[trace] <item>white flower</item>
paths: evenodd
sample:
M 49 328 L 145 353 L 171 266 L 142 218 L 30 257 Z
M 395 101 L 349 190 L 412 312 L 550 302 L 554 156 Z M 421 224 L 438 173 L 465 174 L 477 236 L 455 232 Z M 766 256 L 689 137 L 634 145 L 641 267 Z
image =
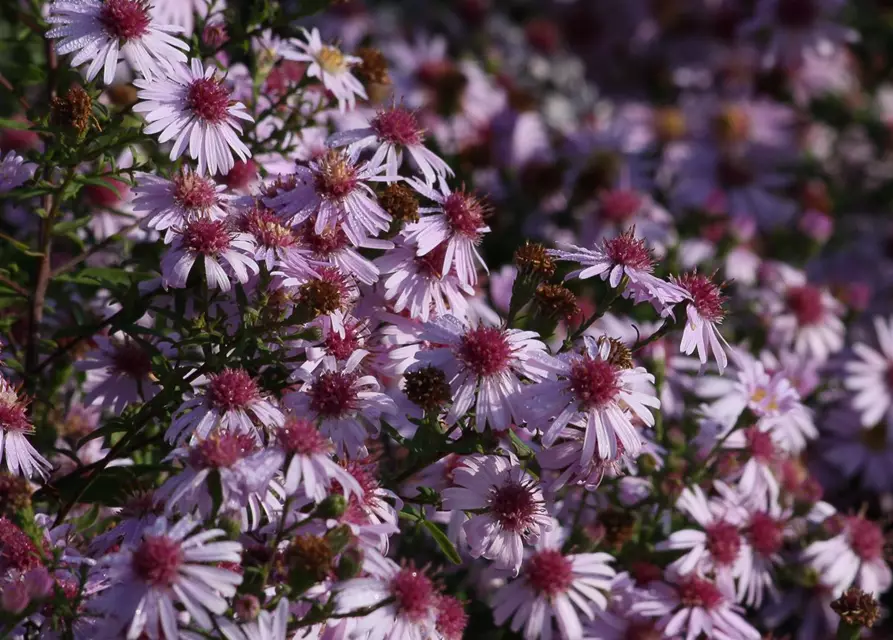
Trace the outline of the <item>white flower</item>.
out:
M 852 406 L 860 413 L 863 426 L 872 427 L 886 416 L 891 416 L 893 405 L 893 318 L 874 317 L 874 325 L 879 347 L 878 351 L 861 342 L 853 344 L 853 350 L 857 358 L 846 363 L 845 370 L 844 386 L 855 394 L 852 400 Z
M 282 57 L 291 60 L 310 63 L 306 73 L 310 77 L 319 78 L 325 87 L 337 98 L 340 110 L 354 109 L 357 97 L 365 99 L 367 95 L 362 85 L 350 72 L 350 66 L 360 63 L 360 58 L 344 54 L 338 48 L 323 44 L 318 29 L 314 28 L 311 32 L 303 29 L 305 40 L 291 39 L 288 46 L 282 50 Z

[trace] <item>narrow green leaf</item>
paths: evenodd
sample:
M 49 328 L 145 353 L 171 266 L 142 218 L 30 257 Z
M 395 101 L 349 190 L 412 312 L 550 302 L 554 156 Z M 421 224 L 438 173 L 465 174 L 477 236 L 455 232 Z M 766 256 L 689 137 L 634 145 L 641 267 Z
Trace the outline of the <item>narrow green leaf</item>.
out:
M 435 523 L 425 519 L 422 524 L 431 534 L 437 544 L 450 561 L 455 564 L 461 564 L 462 561 L 454 545 L 440 527 Z

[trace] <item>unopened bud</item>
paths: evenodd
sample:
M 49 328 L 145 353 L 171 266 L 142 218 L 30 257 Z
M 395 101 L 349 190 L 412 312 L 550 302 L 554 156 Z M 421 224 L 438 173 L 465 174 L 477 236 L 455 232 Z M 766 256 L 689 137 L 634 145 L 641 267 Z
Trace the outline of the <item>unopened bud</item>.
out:
M 239 619 L 246 622 L 256 619 L 260 612 L 261 608 L 260 601 L 256 596 L 248 594 L 249 595 L 243 595 L 237 598 L 234 603 L 234 610 Z
M 405 223 L 418 221 L 419 217 L 419 201 L 412 189 L 404 185 L 397 183 L 390 183 L 379 196 L 379 204 L 395 221 Z
M 549 254 L 547 250 L 542 244 L 528 242 L 516 250 L 514 257 L 515 264 L 518 268 L 520 274 L 527 275 L 527 274 L 539 276 L 542 281 L 552 277 L 555 273 L 556 269 L 555 261 Z
M 343 552 L 337 568 L 337 576 L 339 580 L 346 580 L 354 577 L 359 574 L 363 564 L 363 554 L 361 550 L 357 548 L 350 548 Z
M 0 606 L 2 606 L 3 610 L 9 613 L 16 614 L 20 613 L 26 609 L 30 601 L 26 587 L 23 583 L 17 581 L 7 583 L 3 588 L 2 595 L 0 595 Z
M 23 577 L 23 582 L 28 594 L 31 599 L 43 599 L 52 593 L 54 581 L 45 567 L 39 566 L 26 572 Z
M 333 554 L 329 541 L 323 537 L 311 535 L 302 535 L 295 537 L 286 552 L 286 561 L 288 566 L 290 582 L 294 588 L 300 587 L 307 588 L 326 579 L 332 570 Z
M 202 34 L 202 41 L 205 46 L 211 49 L 218 49 L 229 40 L 229 38 L 225 23 L 217 21 L 207 23 L 204 28 Z
M 342 494 L 330 494 L 317 506 L 317 513 L 324 518 L 337 518 L 344 514 L 348 504 L 347 500 Z

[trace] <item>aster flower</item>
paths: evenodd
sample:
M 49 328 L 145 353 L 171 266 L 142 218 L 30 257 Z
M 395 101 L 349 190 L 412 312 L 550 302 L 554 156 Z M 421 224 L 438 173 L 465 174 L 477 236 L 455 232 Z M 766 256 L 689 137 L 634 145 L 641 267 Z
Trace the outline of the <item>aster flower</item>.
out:
M 427 184 L 432 185 L 439 179 L 454 175 L 453 170 L 439 157 L 428 149 L 424 144 L 424 131 L 419 124 L 415 113 L 402 106 L 393 106 L 379 111 L 371 120 L 368 127 L 337 133 L 329 138 L 327 145 L 331 147 L 338 147 L 349 145 L 349 149 L 366 148 L 376 144 L 376 150 L 370 162 L 373 166 L 385 165 L 387 175 L 396 177 L 403 160 L 403 150 L 407 152 L 423 175 Z
M 351 485 L 343 485 L 337 480 L 332 485 L 332 493 L 344 495 L 348 501 L 347 507 L 341 518 L 341 522 L 350 525 L 352 529 L 368 525 L 385 525 L 384 531 L 397 532 L 398 514 L 403 507 L 403 501 L 392 492 L 381 485 L 377 463 L 369 457 L 340 462 L 340 464 L 352 479 Z M 387 550 L 387 538 L 383 535 L 379 548 L 384 552 Z
M 34 429 L 26 413 L 27 402 L 20 399 L 15 389 L 4 378 L 0 376 L 0 455 L 5 455 L 6 466 L 11 474 L 24 476 L 30 478 L 35 476 L 46 477 L 52 468 L 51 463 L 42 457 L 26 438 L 26 434 L 33 433 Z
M 265 610 L 260 611 L 256 620 L 240 625 L 226 618 L 218 618 L 217 623 L 226 640 L 286 640 L 289 615 L 289 601 L 282 597 L 272 614 Z
M 255 200 L 253 204 L 240 212 L 236 220 L 235 226 L 240 232 L 249 234 L 255 239 L 256 247 L 254 258 L 260 264 L 264 264 L 268 271 L 272 271 L 277 263 L 286 259 L 289 254 L 292 261 L 306 259 L 308 263 L 307 273 L 313 272 L 309 267 L 309 251 L 298 246 L 299 239 L 293 228 L 285 224 L 277 214 L 262 204 L 261 200 Z
M 214 430 L 204 439 L 196 440 L 189 446 L 176 449 L 166 457 L 166 461 L 182 462 L 184 467 L 180 472 L 170 477 L 157 492 L 156 499 L 165 504 L 165 513 L 169 516 L 176 512 L 188 514 L 196 510 L 204 518 L 213 518 L 215 501 L 211 489 L 211 475 L 215 473 L 220 492 L 220 512 L 239 511 L 246 508 L 252 500 L 264 502 L 273 476 L 278 472 L 280 459 L 272 452 L 257 449 L 257 442 L 253 434 Z
M 893 417 L 893 351 L 893 318 L 874 317 L 874 325 L 879 351 L 862 342 L 855 343 L 852 348 L 856 357 L 845 364 L 844 386 L 853 393 L 852 407 L 860 413 L 863 426 L 870 428 L 886 416 Z
M 164 515 L 164 505 L 157 500 L 154 491 L 137 490 L 130 493 L 117 514 L 117 522 L 114 527 L 97 536 L 91 541 L 90 548 L 105 554 L 112 547 L 119 544 L 131 546 L 138 544 L 144 531 L 148 529 L 154 523 L 156 519 Z
M 380 391 L 380 385 L 374 376 L 361 374 L 360 365 L 369 352 L 359 349 L 342 365 L 325 362 L 308 379 L 299 390 L 286 395 L 282 402 L 297 414 L 316 420 L 320 426 L 320 432 L 333 440 L 339 455 L 358 456 L 365 448 L 366 438 L 377 436 L 380 426 L 379 420 L 384 415 L 396 413 L 396 406 L 392 399 Z
M 390 250 L 393 246 L 392 242 L 365 237 L 354 247 L 347 234 L 341 227 L 330 227 L 318 233 L 312 220 L 308 220 L 297 229 L 297 234 L 302 245 L 315 260 L 328 264 L 365 285 L 372 285 L 379 280 L 379 269 L 374 262 L 363 256 L 357 249 Z
M 685 554 L 669 565 L 667 569 L 681 576 L 694 574 L 703 575 L 709 572 L 715 573 L 717 583 L 724 591 L 734 591 L 734 581 L 750 568 L 752 551 L 740 531 L 745 514 L 740 505 L 721 498 L 709 501 L 701 488 L 696 485 L 685 489 L 675 503 L 675 508 L 697 523 L 701 529 L 682 529 L 672 532 L 666 540 L 658 543 L 655 548 L 659 550 L 686 550 Z M 749 580 L 749 575 L 743 575 L 743 580 Z
M 159 24 L 151 18 L 149 4 L 143 0 L 56 0 L 50 4 L 47 22 L 56 26 L 47 31 L 46 38 L 61 39 L 56 45 L 56 52 L 62 55 L 77 52 L 71 60 L 71 66 L 77 67 L 89 61 L 86 77 L 91 81 L 103 69 L 103 82 L 107 85 L 113 82 L 118 60 L 122 55 L 146 79 L 164 75 L 174 64 L 186 63 L 189 45 L 173 35 L 182 31 L 178 26 Z
M 722 294 L 719 287 L 712 282 L 710 278 L 697 273 L 689 273 L 677 278 L 672 278 L 672 281 L 686 291 L 690 297 L 690 301 L 686 308 L 687 321 L 684 328 L 680 348 L 683 354 L 691 355 L 696 349 L 701 363 L 706 365 L 708 353 L 712 353 L 721 375 L 729 362 L 724 348 L 729 346 L 719 332 L 717 325 L 721 324 L 725 314 L 723 303 L 726 298 Z
M 621 282 L 627 282 L 623 295 L 637 302 L 649 301 L 663 317 L 671 314 L 673 305 L 689 298 L 689 293 L 679 286 L 660 279 L 653 275 L 654 261 L 643 240 L 635 237 L 635 230 L 631 229 L 614 238 L 605 240 L 600 247 L 588 249 L 569 244 L 560 244 L 559 249 L 550 251 L 551 255 L 558 259 L 580 263 L 583 267 L 567 274 L 566 279 L 578 278 L 583 279 L 599 276 L 615 289 L 621 286 Z
M 134 195 L 132 205 L 134 213 L 143 217 L 142 224 L 144 228 L 160 231 L 166 231 L 165 242 L 169 243 L 175 236 L 174 231 L 193 219 L 200 218 L 219 220 L 226 218 L 225 208 L 232 197 L 225 193 L 226 187 L 215 183 L 210 179 L 184 168 L 169 180 L 148 173 L 140 172 L 135 173 L 137 183 L 133 190 Z
M 205 68 L 200 60 L 192 59 L 189 66 L 177 64 L 164 77 L 133 81 L 140 101 L 132 107 L 134 112 L 144 114 L 147 122 L 144 132 L 149 135 L 160 133 L 159 143 L 175 140 L 169 158 L 175 160 L 188 150 L 190 158 L 198 161 L 198 174 L 228 173 L 234 166 L 233 151 L 244 161 L 251 156 L 250 151 L 238 137 L 242 130 L 239 120 L 253 121 L 242 103 L 230 101 L 230 91 L 216 75 L 215 66 Z
M 416 243 L 418 256 L 424 256 L 442 244 L 446 245 L 440 273 L 447 274 L 454 269 L 459 281 L 465 285 L 473 286 L 477 284 L 476 261 L 486 271 L 487 267 L 477 248 L 484 234 L 491 230 L 483 222 L 488 210 L 480 199 L 464 190 L 451 191 L 444 181 L 440 181 L 439 190 L 411 177 L 406 182 L 420 193 L 437 204 L 436 207 L 421 207 L 418 212 L 425 215 L 416 222 L 411 222 L 404 227 L 404 234 L 408 240 Z
M 309 63 L 306 76 L 319 78 L 325 88 L 335 96 L 342 112 L 348 109 L 354 110 L 357 96 L 366 100 L 367 95 L 363 86 L 351 73 L 350 67 L 361 63 L 361 58 L 345 54 L 336 47 L 323 44 L 318 29 L 314 28 L 311 32 L 302 28 L 304 40 L 295 38 L 288 41 L 289 46 L 283 48 L 281 54 L 284 59 Z
M 448 424 L 454 424 L 475 405 L 475 428 L 482 433 L 488 423 L 492 429 L 500 431 L 507 429 L 513 420 L 519 423 L 522 387 L 520 376 L 536 381 L 546 378 L 556 367 L 536 332 L 483 326 L 468 327 L 451 315 L 445 315 L 423 325 L 418 336 L 419 340 L 436 346 L 419 351 L 415 357 L 420 364 L 438 367 L 446 373 L 452 391 L 453 403 L 445 419 Z M 395 357 L 402 357 L 402 352 L 395 352 Z
M 251 274 L 257 275 L 260 269 L 254 258 L 256 244 L 253 237 L 248 234 L 231 231 L 226 221 L 207 218 L 197 218 L 186 222 L 173 238 L 170 248 L 161 259 L 162 280 L 164 287 L 184 288 L 196 261 L 201 258 L 207 283 L 210 288 L 218 288 L 225 292 L 230 290 L 232 285 L 230 277 L 223 265 L 227 265 L 237 281 L 243 284 L 247 282 Z
M 372 612 L 357 619 L 351 635 L 369 640 L 427 640 L 435 631 L 438 612 L 439 590 L 424 571 L 411 565 L 401 567 L 394 562 L 374 552 L 368 552 L 364 558 L 363 567 L 366 576 L 349 580 L 338 585 L 335 600 L 335 612 L 339 614 L 348 613 L 367 607 L 372 608 Z
M 221 13 L 226 9 L 226 0 L 155 0 L 151 8 L 153 17 L 166 23 L 177 25 L 183 29 L 184 33 L 188 36 L 193 35 L 196 14 L 205 19 Z
M 225 534 L 221 529 L 209 529 L 190 536 L 200 522 L 187 518 L 170 525 L 163 517 L 146 530 L 141 541 L 132 547 L 125 547 L 105 559 L 110 587 L 91 603 L 91 607 L 126 629 L 126 638 L 134 640 L 144 634 L 152 639 L 179 637 L 177 615 L 175 603 L 183 604 L 193 623 L 204 629 L 211 629 L 213 624 L 208 612 L 221 616 L 228 608 L 227 598 L 232 597 L 243 580 L 241 575 L 208 563 L 240 562 L 242 544 L 230 541 L 210 541 Z
M 755 426 L 743 429 L 724 429 L 722 433 L 717 433 L 717 438 L 723 438 L 723 448 L 740 450 L 748 456 L 741 469 L 733 476 L 737 481 L 738 491 L 746 504 L 764 508 L 776 502 L 780 494 L 780 486 L 775 474 L 782 457 L 770 433 Z
M 543 532 L 551 529 L 554 524 L 545 507 L 542 492 L 535 480 L 518 465 L 500 456 L 483 456 L 475 455 L 462 459 L 462 466 L 454 471 L 454 486 L 443 490 L 443 505 L 445 510 L 481 511 L 462 524 L 472 557 L 483 557 L 493 560 L 498 567 L 508 569 L 517 575 L 522 562 L 525 544 L 535 544 Z
M 767 593 L 776 601 L 778 594 L 774 584 L 775 569 L 783 564 L 781 552 L 786 539 L 793 536 L 795 529 L 789 522 L 792 514 L 791 509 L 784 509 L 776 502 L 771 502 L 767 509 L 753 510 L 749 512 L 744 531 L 750 551 L 750 566 L 743 571 L 738 584 L 737 596 L 739 601 L 750 607 L 761 607 Z
M 631 613 L 658 619 L 658 627 L 666 637 L 685 637 L 692 640 L 702 634 L 717 640 L 760 640 L 761 634 L 741 616 L 742 609 L 734 604 L 734 596 L 706 578 L 696 575 L 679 578 L 674 584 L 654 583 L 649 586 L 649 597 L 630 606 Z
M 632 423 L 634 415 L 648 426 L 653 426 L 654 418 L 650 409 L 659 409 L 660 401 L 651 394 L 640 390 L 644 384 L 653 382 L 653 378 L 644 368 L 622 366 L 612 358 L 612 346 L 609 340 L 598 341 L 585 335 L 583 354 L 564 354 L 556 359 L 557 380 L 545 380 L 526 389 L 526 417 L 529 425 L 543 430 L 543 445 L 551 446 L 571 422 L 585 427 L 585 436 L 580 460 L 585 464 L 596 455 L 602 460 L 615 460 L 621 446 L 626 455 L 636 457 L 641 448 L 641 439 Z
M 468 309 L 467 297 L 474 295 L 474 288 L 461 283 L 453 268 L 449 274 L 442 274 L 446 245 L 440 245 L 432 251 L 422 256 L 418 255 L 414 245 L 404 241 L 374 261 L 386 276 L 382 282 L 385 300 L 392 301 L 393 308 L 396 313 L 407 311 L 410 317 L 426 322 L 434 316 L 452 315 L 458 317 L 465 317 Z
M 355 246 L 361 245 L 368 236 L 376 237 L 390 228 L 391 216 L 379 205 L 371 188 L 364 182 L 389 181 L 393 179 L 379 175 L 383 167 L 358 161 L 358 153 L 347 153 L 331 150 L 323 155 L 310 161 L 307 166 L 298 165 L 294 177 L 294 187 L 265 199 L 266 204 L 272 207 L 293 225 L 298 225 L 315 215 L 314 230 L 315 234 L 323 234 L 326 230 L 341 228 Z
M 321 434 L 315 424 L 306 419 L 295 416 L 289 416 L 284 424 L 275 433 L 275 449 L 279 457 L 281 467 L 285 462 L 284 481 L 283 486 L 288 494 L 293 494 L 299 491 L 318 504 L 326 497 L 332 484 L 338 482 L 348 500 L 352 494 L 359 495 L 363 493 L 363 489 L 352 475 L 332 459 L 335 449 L 331 440 Z
M 278 427 L 284 423 L 284 416 L 276 406 L 264 396 L 256 380 L 244 369 L 225 368 L 220 373 L 210 376 L 208 384 L 204 393 L 184 403 L 174 414 L 173 420 L 165 436 L 169 442 L 182 441 L 192 436 L 205 437 L 217 426 L 257 437 L 257 423 L 266 428 Z
M 878 595 L 888 590 L 893 582 L 893 575 L 884 558 L 884 534 L 879 525 L 863 517 L 864 516 L 833 516 L 826 524 L 835 535 L 831 539 L 812 542 L 803 553 L 803 559 L 817 572 L 822 583 L 831 586 L 837 596 L 853 584 L 867 592 Z
M 11 150 L 0 161 L 0 193 L 5 193 L 20 186 L 32 177 L 36 168 L 34 163 L 25 162 L 23 157 Z
M 556 521 L 550 531 L 542 536 L 534 551 L 524 562 L 519 576 L 498 589 L 491 600 L 495 624 L 501 625 L 511 618 L 510 628 L 517 633 L 522 629 L 525 640 L 554 637 L 553 618 L 559 637 L 571 639 L 584 637 L 578 609 L 591 621 L 596 610 L 604 610 L 609 602 L 605 593 L 610 591 L 615 571 L 609 564 L 615 559 L 605 553 L 589 553 L 566 555 L 562 553 L 560 530 Z
M 83 402 L 87 406 L 99 405 L 120 414 L 128 404 L 151 400 L 160 389 L 152 372 L 151 355 L 146 348 L 131 338 L 122 335 L 104 336 L 100 335 L 93 338 L 97 348 L 87 353 L 83 360 L 76 363 L 76 368 L 87 372 L 87 380 L 84 388 L 85 394 Z

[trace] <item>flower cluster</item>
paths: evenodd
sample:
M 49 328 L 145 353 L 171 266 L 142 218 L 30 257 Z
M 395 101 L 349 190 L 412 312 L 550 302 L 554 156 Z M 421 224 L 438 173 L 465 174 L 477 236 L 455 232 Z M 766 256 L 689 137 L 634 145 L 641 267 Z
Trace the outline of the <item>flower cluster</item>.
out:
M 824 638 L 889 637 L 892 573 L 887 561 L 893 490 L 893 228 L 883 216 L 893 190 L 890 10 L 835 0 L 454 2 L 420 13 L 407 3 L 349 2 L 316 3 L 233 0 L 34 0 L 0 16 L 10 55 L 0 60 L 0 419 L 0 627 L 15 638 L 455 640 L 488 636 L 578 640 Z

